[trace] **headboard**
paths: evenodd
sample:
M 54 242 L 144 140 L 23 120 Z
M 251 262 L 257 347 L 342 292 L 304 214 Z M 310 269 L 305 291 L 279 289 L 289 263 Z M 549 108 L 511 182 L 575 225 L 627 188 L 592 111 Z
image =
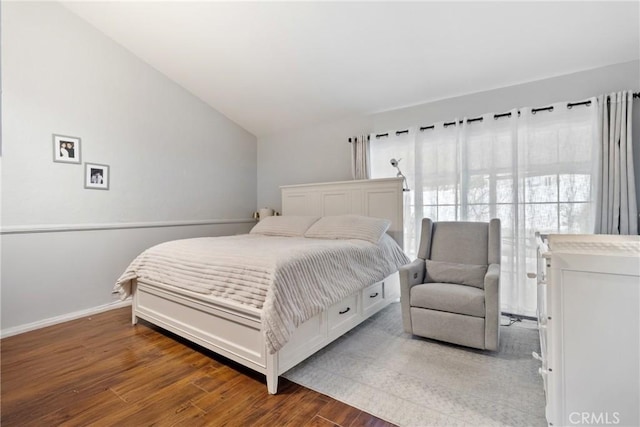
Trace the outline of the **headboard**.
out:
M 402 178 L 384 178 L 376 179 L 281 186 L 282 208 L 282 215 L 314 215 L 318 216 L 352 214 L 357 214 L 388 219 L 392 222 L 388 232 L 403 248 L 403 201 Z

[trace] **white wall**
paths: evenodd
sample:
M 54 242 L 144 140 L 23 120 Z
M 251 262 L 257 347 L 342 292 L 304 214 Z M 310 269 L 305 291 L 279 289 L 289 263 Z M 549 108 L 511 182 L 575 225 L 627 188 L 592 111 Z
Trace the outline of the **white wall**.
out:
M 208 106 L 56 3 L 26 3 L 8 2 L 2 4 L 2 31 L 4 171 L 3 180 L 3 225 L 115 222 L 246 217 L 255 208 L 255 137 Z M 111 165 L 110 191 L 90 191 L 83 188 L 83 166 L 53 163 L 52 133 L 82 137 L 82 160 Z
M 351 179 L 350 158 L 350 146 L 347 141 L 348 136 L 405 129 L 410 126 L 424 126 L 458 117 L 473 117 L 490 112 L 501 113 L 516 107 L 530 106 L 540 107 L 554 102 L 580 100 L 596 95 L 624 89 L 639 90 L 640 60 L 601 68 L 473 94 L 366 116 L 347 118 L 337 121 L 264 137 L 258 138 L 258 206 L 280 207 L 279 185 Z M 636 171 L 636 187 L 640 202 L 640 101 L 635 101 L 635 117 L 634 154 Z
M 151 244 L 182 237 L 246 232 L 251 224 L 247 220 L 256 207 L 256 137 L 252 135 L 125 50 L 57 3 L 1 2 L 2 77 L 2 326 L 3 330 L 112 302 L 111 287 L 132 257 Z M 53 163 L 52 133 L 82 137 L 82 160 L 110 165 L 111 178 L 109 191 L 83 189 L 83 165 Z M 197 225 L 167 226 L 182 221 L 192 221 Z M 142 228 L 150 223 L 162 222 L 162 227 Z M 71 230 L 49 232 L 48 227 Z
M 145 249 L 164 241 L 186 238 L 243 233 L 248 231 L 251 223 L 228 223 L 222 224 L 143 228 L 48 232 L 8 234 L 2 235 L 2 332 L 4 337 L 8 331 L 21 330 L 30 324 L 119 301 L 118 296 L 111 293 L 114 283 L 133 259 Z

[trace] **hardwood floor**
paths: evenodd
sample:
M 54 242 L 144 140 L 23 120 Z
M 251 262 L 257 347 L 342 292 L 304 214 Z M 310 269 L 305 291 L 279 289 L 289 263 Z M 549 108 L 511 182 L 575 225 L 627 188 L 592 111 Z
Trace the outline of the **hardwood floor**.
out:
M 150 426 L 340 426 L 347 427 L 392 425 L 350 406 L 281 378 L 278 395 L 268 395 L 263 376 L 174 336 L 142 321 L 136 326 L 130 325 L 130 308 L 126 307 L 0 340 L 1 362 L 1 426 L 105 425 Z

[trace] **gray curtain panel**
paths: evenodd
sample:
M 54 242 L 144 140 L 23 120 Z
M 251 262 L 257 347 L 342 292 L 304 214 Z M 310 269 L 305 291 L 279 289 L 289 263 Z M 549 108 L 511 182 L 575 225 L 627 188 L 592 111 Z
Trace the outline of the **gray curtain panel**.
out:
M 355 137 L 351 139 L 352 159 L 352 176 L 354 180 L 365 179 L 369 179 L 370 175 L 369 145 L 369 139 L 367 135 L 360 135 L 362 136 Z
M 615 234 L 634 235 L 638 234 L 638 216 L 636 200 L 632 145 L 632 120 L 633 94 L 630 90 L 598 96 L 598 110 L 600 125 L 601 154 L 596 213 L 595 232 L 601 234 Z

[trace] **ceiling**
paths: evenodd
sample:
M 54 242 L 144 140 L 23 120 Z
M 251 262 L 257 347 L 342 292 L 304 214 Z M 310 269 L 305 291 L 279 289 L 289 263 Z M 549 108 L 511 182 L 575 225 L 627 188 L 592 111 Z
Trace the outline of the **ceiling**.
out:
M 638 2 L 269 2 L 245 2 L 128 1 L 124 2 L 64 2 L 66 7 L 164 74 L 255 135 L 260 136 L 355 115 L 368 114 L 638 59 L 640 55 L 640 15 Z

